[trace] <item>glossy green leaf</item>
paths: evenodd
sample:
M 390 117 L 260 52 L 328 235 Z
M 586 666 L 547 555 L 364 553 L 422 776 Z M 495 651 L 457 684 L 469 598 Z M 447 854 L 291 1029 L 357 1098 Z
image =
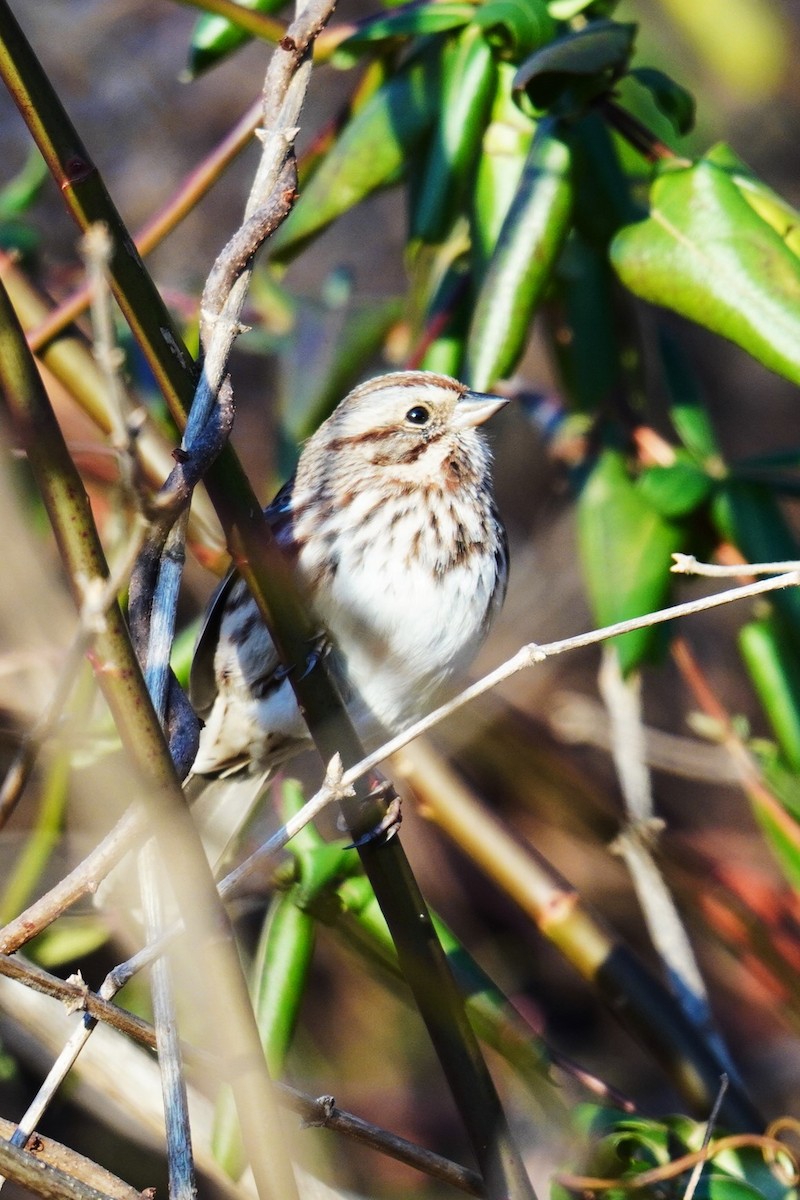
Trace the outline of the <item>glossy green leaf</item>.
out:
M 557 26 L 543 0 L 487 0 L 475 10 L 474 21 L 483 29 L 488 40 L 501 54 L 515 62 L 551 41 L 556 34 Z
M 669 466 L 655 466 L 644 469 L 637 483 L 640 492 L 661 515 L 668 518 L 676 518 L 689 514 L 707 500 L 713 490 L 714 482 L 702 469 L 690 463 L 681 461 Z
M 578 509 L 579 542 L 585 577 L 597 625 L 602 626 L 648 613 L 663 606 L 667 599 L 671 583 L 671 555 L 682 547 L 683 537 L 679 525 L 663 517 L 648 501 L 629 476 L 623 456 L 617 451 L 607 450 L 599 458 L 581 493 Z M 654 649 L 659 631 L 649 628 L 628 633 L 615 639 L 623 671 L 627 673 L 641 663 Z
M 530 147 L 535 125 L 512 100 L 512 84 L 516 69 L 511 63 L 501 62 L 498 67 L 497 89 L 489 123 L 484 131 L 470 214 L 470 234 L 473 271 L 477 281 L 483 276 L 516 192 Z
M 478 294 L 470 332 L 465 370 L 469 385 L 484 391 L 512 371 L 524 347 L 533 313 L 551 278 L 554 265 L 569 230 L 572 196 L 569 147 L 555 134 L 552 122 L 544 121 L 537 129 L 516 195 L 502 227 L 495 251 Z
M 620 0 L 549 0 L 548 8 L 552 16 L 557 20 L 568 21 L 581 13 L 591 13 L 596 16 L 609 16 L 617 6 Z
M 800 656 L 794 643 L 787 635 L 777 615 L 771 614 L 763 618 L 749 622 L 739 632 L 739 647 L 750 677 L 779 746 L 787 763 L 793 770 L 800 772 Z
M 520 66 L 515 81 L 515 90 L 526 95 L 536 111 L 543 112 L 553 109 L 558 103 L 558 112 L 584 107 L 590 100 L 606 91 L 624 70 L 633 51 L 637 26 L 610 21 L 594 21 L 583 28 L 560 37 L 537 51 Z
M 695 1195 L 700 1200 L 765 1200 L 762 1192 L 745 1179 L 723 1174 L 712 1169 L 701 1176 Z
M 636 295 L 677 312 L 734 341 L 771 369 L 800 384 L 800 262 L 776 231 L 753 210 L 728 172 L 705 158 L 693 166 L 666 168 L 652 187 L 650 217 L 621 231 L 612 242 L 612 260 L 621 279 Z
M 766 782 L 795 821 L 800 822 L 800 774 L 788 768 L 776 743 L 762 738 L 752 738 L 749 743 L 749 747 L 757 759 Z
M 800 212 L 756 176 L 743 160 L 725 143 L 718 143 L 707 152 L 706 158 L 729 173 L 744 198 L 757 214 L 775 230 L 793 253 L 800 256 Z
M 253 36 L 234 22 L 213 13 L 203 13 L 196 22 L 192 35 L 189 50 L 186 73 L 188 78 L 194 78 L 222 61 L 241 46 L 252 40 Z M 265 14 L 277 13 L 285 4 L 287 0 L 237 0 L 243 8 Z
M 467 268 L 463 259 L 457 259 L 444 274 L 432 298 L 425 315 L 425 328 L 438 331 L 427 347 L 420 364 L 421 368 L 461 378 L 462 374 L 466 340 L 472 310 L 471 295 L 468 285 Z
M 600 113 L 590 111 L 570 125 L 570 143 L 573 150 L 573 172 L 575 183 L 575 203 L 574 220 L 576 228 L 590 244 L 595 245 L 607 260 L 609 242 L 620 227 L 645 216 L 647 211 L 633 198 L 631 180 L 620 159 L 619 148 Z
M 357 57 L 362 49 L 392 37 L 429 35 L 458 28 L 469 23 L 475 16 L 475 4 L 448 0 L 437 0 L 427 4 L 407 4 L 388 14 L 362 21 L 357 31 L 343 42 L 334 54 L 332 61 L 334 66 L 345 65 Z
M 439 105 L 439 47 L 432 46 L 411 61 L 366 101 L 349 122 L 302 192 L 290 215 L 269 242 L 272 260 L 287 260 L 335 219 L 352 208 L 372 192 L 396 179 L 435 119 Z
M 48 166 L 39 150 L 35 148 L 30 151 L 23 166 L 18 173 L 0 188 L 0 222 L 5 223 L 24 214 L 37 199 L 45 182 L 50 176 Z
M 431 243 L 441 242 L 453 224 L 469 182 L 474 175 L 483 134 L 489 116 L 497 82 L 497 68 L 492 51 L 481 29 L 473 23 L 459 35 L 453 54 L 446 64 L 440 102 L 440 109 L 424 165 L 415 190 L 415 201 L 411 218 L 410 240 Z
M 678 84 L 662 71 L 648 67 L 638 67 L 630 70 L 629 74 L 649 91 L 657 107 L 670 121 L 678 134 L 685 135 L 694 128 L 696 107 L 694 98 L 690 92 Z

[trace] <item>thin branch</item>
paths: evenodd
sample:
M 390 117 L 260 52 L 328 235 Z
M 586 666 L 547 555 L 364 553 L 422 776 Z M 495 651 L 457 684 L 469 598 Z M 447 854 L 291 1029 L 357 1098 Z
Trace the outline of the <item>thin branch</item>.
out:
M 800 561 L 789 560 L 776 562 L 719 564 L 700 562 L 692 555 L 675 552 L 672 556 L 674 561 L 670 569 L 672 573 L 716 578 L 721 577 L 730 577 L 753 576 L 767 574 L 775 575 L 791 571 L 800 572 Z
M 26 1149 L 28 1153 L 38 1161 L 63 1172 L 71 1179 L 78 1180 L 115 1200 L 142 1200 L 142 1193 L 96 1163 L 64 1145 L 49 1138 L 37 1135 Z M 14 1123 L 0 1117 L 0 1138 L 10 1141 L 14 1130 Z
M 706 1157 L 699 1160 L 694 1167 L 683 1196 L 683 1200 L 693 1200 L 702 1171 L 707 1159 L 712 1134 L 717 1121 L 724 1096 L 727 1090 L 729 1081 L 727 1075 L 723 1074 L 720 1081 L 720 1087 L 704 1131 L 703 1142 L 701 1149 L 706 1152 Z
M 62 1001 L 75 1011 L 84 1011 L 96 1020 L 100 1020 L 152 1049 L 156 1046 L 154 1030 L 148 1023 L 89 990 L 85 984 L 74 979 L 64 980 L 29 962 L 17 954 L 12 955 L 0 954 L 0 974 L 21 983 L 35 991 Z
M 482 1197 L 486 1195 L 482 1180 L 478 1174 L 408 1140 L 337 1107 L 332 1096 L 322 1096 L 314 1099 L 285 1084 L 277 1084 L 282 1102 L 302 1116 L 304 1127 L 318 1127 L 331 1129 L 411 1167 L 440 1182 L 447 1184 L 473 1196 Z
M 58 1168 L 48 1165 L 32 1154 L 0 1139 L 0 1171 L 3 1175 L 44 1200 L 109 1200 L 108 1194 Z

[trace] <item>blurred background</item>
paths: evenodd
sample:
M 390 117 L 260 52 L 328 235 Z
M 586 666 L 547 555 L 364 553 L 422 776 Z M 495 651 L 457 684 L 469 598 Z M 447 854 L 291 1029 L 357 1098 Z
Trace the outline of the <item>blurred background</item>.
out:
M 651 744 L 657 813 L 665 822 L 659 858 L 701 962 L 715 1016 L 754 1098 L 769 1117 L 798 1110 L 800 1060 L 798 988 L 785 964 L 798 964 L 800 912 L 758 831 L 729 757 L 687 721 L 695 704 L 671 659 L 644 671 L 643 703 Z M 253 102 L 261 85 L 267 51 L 255 43 L 191 83 L 180 81 L 196 13 L 166 0 L 42 0 L 15 8 L 130 229 L 139 229 Z M 609 848 L 622 823 L 622 809 L 597 682 L 600 654 L 594 648 L 559 657 L 519 675 L 438 729 L 434 741 L 504 822 L 551 862 L 649 963 L 656 962 L 626 869 Z M 662 69 L 696 93 L 698 125 L 676 148 L 689 156 L 725 139 L 759 176 L 794 205 L 799 205 L 800 9 L 788 0 L 627 0 L 614 17 L 641 22 L 637 62 Z M 335 353 L 344 318 L 402 296 L 406 286 L 404 201 L 397 189 L 377 194 L 338 221 L 290 266 L 283 282 L 292 297 L 293 336 L 282 337 L 279 313 L 256 288 L 231 368 L 238 406 L 233 441 L 259 494 L 266 502 L 284 477 L 291 455 L 282 426 L 302 374 Z M 408 800 L 404 808 L 403 841 L 427 898 L 552 1045 L 650 1113 L 679 1110 L 682 1102 L 588 987 L 508 900 Z M 314 1094 L 334 1091 L 339 1104 L 458 1157 L 463 1154 L 438 1069 L 410 1011 L 370 978 L 335 938 L 322 935 L 287 1075 Z M 576 550 L 574 477 L 563 441 L 555 446 L 536 402 L 519 402 L 491 423 L 497 492 L 512 544 L 512 581 L 505 609 L 472 671 L 476 678 L 530 641 L 548 642 L 592 627 Z M 795 388 L 731 345 L 682 320 L 639 306 L 642 329 L 664 326 L 680 337 L 699 378 L 718 439 L 728 459 L 787 450 L 800 444 L 800 411 Z M 49 677 L 67 640 L 70 619 L 50 538 L 36 527 L 31 561 L 16 560 L 5 581 L 2 672 L 7 754 L 48 693 L 40 669 L 46 653 Z M 208 268 L 239 220 L 256 159 L 255 145 L 240 155 L 198 206 L 146 261 L 167 303 L 190 325 Z M 742 728 L 759 737 L 768 732 L 740 661 L 735 634 L 752 609 L 744 604 L 689 619 L 681 630 L 715 690 Z M 39 287 L 57 301 L 80 283 L 83 270 L 74 226 L 48 181 L 19 223 L 31 235 L 22 265 Z M 139 1188 L 164 1180 L 160 1157 L 145 1157 L 67 1097 L 49 1114 L 43 1130 L 115 1168 Z M 46 1060 L 1 993 L 0 1114 L 12 1118 L 21 1111 Z M 439 1195 L 410 1171 L 326 1137 L 327 1172 L 359 1190 L 398 1195 Z M 109 456 L 68 397 L 53 384 L 52 394 L 101 523 L 105 514 Z M 87 911 L 86 941 L 47 951 L 61 975 L 78 962 L 93 987 L 120 955 Z M 570 1143 L 531 1134 L 527 1096 L 498 1070 L 541 1190 Z M 337 110 L 351 85 L 348 74 L 326 65 L 314 72 L 300 139 L 302 148 Z M 560 404 L 559 379 L 543 338 L 535 331 L 513 381 L 520 394 Z M 56 879 L 93 837 L 91 815 L 77 802 L 64 819 L 69 837 L 58 836 L 37 889 Z M 21 172 L 29 153 L 29 136 L 11 100 L 0 94 L 0 184 Z M 0 873 L 12 872 L 42 797 L 34 787 L 1 838 Z M 26 569 L 53 609 L 29 618 L 30 659 L 22 662 L 14 602 Z M 216 581 L 213 574 L 193 560 L 187 570 L 181 621 L 195 621 Z M 747 931 L 750 918 L 779 923 L 784 955 L 781 968 L 754 954 Z M 656 390 L 647 399 L 647 423 L 665 434 L 664 399 Z M 689 581 L 675 589 L 681 599 L 716 590 L 716 583 Z M 256 937 L 259 914 L 245 912 L 240 923 L 245 947 Z M 363 0 L 338 9 L 340 21 L 372 12 Z M 309 785 L 318 775 L 310 755 L 298 768 Z M 108 794 L 103 827 L 125 799 Z M 564 1074 L 565 1100 L 584 1093 Z M 382 368 L 388 359 L 364 361 L 364 375 Z

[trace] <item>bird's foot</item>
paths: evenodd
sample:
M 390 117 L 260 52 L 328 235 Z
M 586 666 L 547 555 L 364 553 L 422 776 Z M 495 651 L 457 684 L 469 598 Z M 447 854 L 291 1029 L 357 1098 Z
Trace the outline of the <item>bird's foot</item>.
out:
M 353 848 L 360 848 L 366 845 L 382 844 L 389 841 L 398 833 L 402 820 L 402 807 L 400 798 L 394 790 L 389 781 L 382 780 L 370 792 L 364 800 L 364 804 L 376 801 L 384 801 L 390 796 L 386 809 L 381 819 L 373 826 L 351 843 Z
M 326 630 L 316 635 L 310 642 L 311 648 L 308 652 L 302 672 L 298 677 L 300 681 L 306 679 L 333 647 Z M 275 670 L 274 677 L 281 682 L 297 669 L 300 664 L 293 664 L 288 666 L 282 665 Z

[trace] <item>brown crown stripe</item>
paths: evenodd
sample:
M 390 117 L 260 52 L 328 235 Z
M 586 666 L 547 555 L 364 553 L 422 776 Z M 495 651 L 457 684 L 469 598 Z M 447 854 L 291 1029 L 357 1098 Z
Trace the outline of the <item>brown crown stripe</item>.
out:
M 428 373 L 407 372 L 390 379 L 388 383 L 386 377 L 377 377 L 360 385 L 351 395 L 361 397 L 390 388 L 417 389 L 426 389 L 437 386 L 454 392 L 461 396 L 465 394 L 468 389 L 457 381 L 445 376 Z

